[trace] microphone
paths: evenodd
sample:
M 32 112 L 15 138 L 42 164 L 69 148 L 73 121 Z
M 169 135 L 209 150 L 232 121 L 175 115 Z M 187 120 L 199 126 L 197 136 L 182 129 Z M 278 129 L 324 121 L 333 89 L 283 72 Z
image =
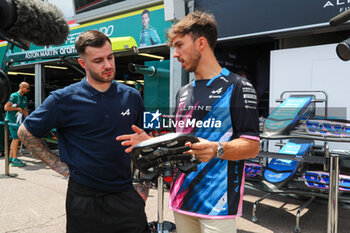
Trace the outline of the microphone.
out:
M 330 25 L 335 26 L 339 25 L 349 20 L 350 18 L 350 9 L 347 10 L 341 13 L 329 20 Z
M 21 45 L 25 44 L 21 41 L 30 42 L 38 46 L 61 45 L 66 41 L 70 30 L 68 25 L 61 10 L 53 4 L 41 1 L 42 0 L 0 0 L 0 37 L 11 42 L 15 41 L 19 41 Z

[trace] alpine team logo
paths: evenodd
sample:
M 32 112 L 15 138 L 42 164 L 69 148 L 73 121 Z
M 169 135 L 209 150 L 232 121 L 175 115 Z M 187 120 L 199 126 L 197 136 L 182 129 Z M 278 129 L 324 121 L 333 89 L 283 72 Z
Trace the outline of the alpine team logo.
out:
M 159 110 L 155 111 L 157 112 L 144 112 L 144 128 L 147 129 L 160 129 L 161 123 L 160 116 L 163 114 L 159 113 Z
M 221 97 L 220 93 L 221 95 L 222 91 L 223 88 L 222 87 L 216 90 L 211 91 L 211 94 L 213 95 L 209 95 L 210 100 L 212 98 L 220 98 Z
M 222 91 L 222 87 L 216 90 L 214 90 L 210 93 L 215 94 L 220 94 Z
M 132 113 L 130 113 L 130 109 L 125 110 L 127 111 L 121 112 L 122 117 L 123 116 L 128 116 Z

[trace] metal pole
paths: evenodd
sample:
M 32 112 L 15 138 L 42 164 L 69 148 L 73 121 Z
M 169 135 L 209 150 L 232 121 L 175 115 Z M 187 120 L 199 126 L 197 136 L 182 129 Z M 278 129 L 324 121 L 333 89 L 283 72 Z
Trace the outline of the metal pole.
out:
M 9 136 L 8 131 L 9 133 L 9 125 L 8 121 L 5 120 L 4 123 L 4 141 L 5 159 L 5 174 L 1 174 L 0 177 L 1 178 L 9 178 L 18 176 L 18 174 L 14 173 L 10 173 L 9 170 Z
M 340 165 L 340 156 L 338 155 L 336 155 L 334 159 L 335 170 L 334 179 L 334 215 L 333 213 L 334 218 L 333 223 L 334 221 L 334 231 L 335 233 L 338 232 L 338 227 L 337 229 L 338 223 L 338 212 L 339 190 L 339 183 Z
M 333 231 L 333 226 L 332 221 L 334 217 L 333 216 L 334 211 L 333 210 L 333 194 L 334 196 L 333 187 L 333 172 L 332 170 L 334 161 L 334 157 L 331 155 L 329 158 L 329 174 L 330 178 L 329 183 L 329 188 L 328 203 L 328 207 L 327 226 L 327 233 L 332 233 Z
M 5 158 L 5 176 L 9 176 L 9 138 L 8 131 L 9 133 L 8 126 L 8 122 L 6 119 L 4 122 L 4 142 Z
M 330 179 L 329 188 L 328 212 L 328 214 L 327 233 L 337 233 L 338 215 L 338 200 L 339 178 L 339 155 L 335 155 L 331 154 L 329 158 L 330 163 L 329 168 Z
M 329 153 L 330 155 L 329 150 L 328 142 L 324 142 L 324 158 L 327 159 L 329 158 Z M 328 164 L 324 163 L 324 167 L 323 170 L 326 171 L 328 170 L 327 165 Z
M 163 186 L 164 186 L 163 182 L 163 178 L 160 174 L 158 177 L 158 212 L 158 224 L 157 222 L 158 228 L 158 233 L 163 233 L 163 209 L 164 191 Z
M 35 64 L 35 88 L 34 93 L 35 91 L 35 108 L 37 108 L 42 104 L 44 97 L 44 90 L 45 70 L 44 65 L 40 64 Z

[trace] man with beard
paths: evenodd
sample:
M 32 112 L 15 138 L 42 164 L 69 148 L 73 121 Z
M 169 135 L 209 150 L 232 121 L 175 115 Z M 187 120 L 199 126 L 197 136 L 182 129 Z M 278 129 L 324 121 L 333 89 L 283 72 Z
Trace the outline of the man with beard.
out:
M 260 148 L 256 94 L 252 85 L 248 80 L 237 75 L 220 66 L 215 58 L 214 51 L 217 39 L 217 26 L 213 15 L 201 12 L 194 12 L 189 14 L 176 24 L 171 27 L 167 35 L 170 46 L 174 47 L 174 56 L 182 65 L 187 72 L 194 72 L 195 80 L 184 86 L 177 92 L 175 115 L 174 119 L 184 124 L 177 124 L 176 132 L 183 133 L 188 133 L 198 137 L 201 141 L 190 145 L 191 150 L 187 151 L 201 161 L 196 172 L 187 174 L 178 172 L 171 187 L 169 205 L 174 212 L 174 216 L 178 233 L 198 233 L 202 232 L 211 233 L 231 233 L 236 232 L 236 217 L 241 215 L 244 189 L 244 159 L 253 158 L 258 154 Z M 133 146 L 149 137 L 144 131 L 136 126 L 132 126 L 135 134 L 118 136 L 116 140 L 125 140 L 122 145 L 129 146 L 125 152 L 130 152 Z M 209 121 L 214 123 L 209 125 L 204 123 Z
M 113 140 L 116 136 L 130 132 L 133 124 L 142 127 L 144 106 L 142 99 L 137 90 L 114 81 L 115 71 L 115 62 L 110 39 L 96 29 L 82 33 L 74 44 L 80 57 L 78 62 L 86 70 L 86 77 L 81 81 L 51 93 L 41 106 L 28 116 L 19 130 L 19 137 L 29 150 L 54 170 L 64 176 L 69 176 L 66 204 L 67 228 L 68 233 L 94 232 L 98 233 L 103 232 L 131 232 L 135 233 L 148 232 L 147 221 L 144 209 L 145 205 L 144 201 L 133 187 L 131 175 L 130 156 L 125 153 L 120 143 Z M 50 152 L 45 146 L 40 139 L 52 129 L 56 127 L 58 134 L 59 157 Z
M 7 111 L 5 119 L 9 121 L 9 123 L 16 124 L 22 124 L 22 118 L 28 117 L 28 105 L 27 98 L 25 95 L 29 93 L 30 89 L 30 85 L 26 82 L 21 82 L 19 86 L 19 90 L 11 95 L 8 102 L 4 105 L 4 110 Z M 18 137 L 17 133 L 19 126 L 9 125 L 9 131 L 11 135 L 12 141 L 10 146 L 10 150 L 9 161 L 11 166 L 21 167 L 27 165 L 23 161 L 17 158 L 19 143 L 20 141 Z

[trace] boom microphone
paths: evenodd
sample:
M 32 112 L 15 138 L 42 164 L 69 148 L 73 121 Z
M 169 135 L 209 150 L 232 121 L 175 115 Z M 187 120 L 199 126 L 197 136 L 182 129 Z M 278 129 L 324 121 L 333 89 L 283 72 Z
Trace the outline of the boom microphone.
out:
M 341 13 L 329 20 L 330 25 L 335 26 L 339 25 L 349 20 L 350 18 L 350 9 L 347 10 Z
M 39 46 L 54 45 L 60 45 L 65 42 L 69 33 L 69 27 L 61 10 L 53 4 L 41 1 L 42 0 L 0 0 L 0 28 L 3 35 L 3 39 L 23 40 L 23 41 L 32 43 Z

